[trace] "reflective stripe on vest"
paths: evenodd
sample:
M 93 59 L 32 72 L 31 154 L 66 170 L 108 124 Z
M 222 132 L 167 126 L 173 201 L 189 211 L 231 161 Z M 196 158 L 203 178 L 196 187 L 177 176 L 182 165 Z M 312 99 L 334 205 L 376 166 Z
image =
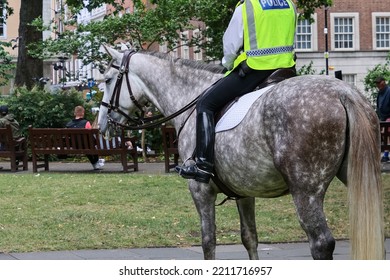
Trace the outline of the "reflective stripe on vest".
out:
M 289 53 L 293 51 L 295 47 L 291 46 L 284 46 L 282 47 L 277 47 L 261 49 L 248 51 L 246 52 L 247 56 L 262 56 L 276 54 Z
M 295 63 L 293 59 L 294 44 L 296 21 L 296 12 L 294 4 L 289 0 L 246 0 L 243 5 L 242 14 L 243 12 L 244 36 L 244 51 L 238 56 L 234 62 L 233 69 L 239 65 L 242 61 L 246 60 L 249 67 L 253 69 L 262 70 L 292 67 Z M 274 24 L 279 24 L 276 29 L 278 33 L 273 37 L 268 36 L 268 32 L 274 32 L 272 28 Z M 265 25 L 261 25 L 260 22 L 265 23 Z

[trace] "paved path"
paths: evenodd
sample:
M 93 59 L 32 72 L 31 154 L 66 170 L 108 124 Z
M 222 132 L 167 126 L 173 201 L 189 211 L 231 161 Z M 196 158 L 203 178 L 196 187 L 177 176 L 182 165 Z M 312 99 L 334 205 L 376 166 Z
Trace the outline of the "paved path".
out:
M 203 259 L 202 249 L 198 246 L 192 247 L 164 248 L 138 248 L 126 249 L 92 250 L 62 251 L 48 252 L 14 253 L 0 253 L 0 260 L 170 260 L 174 259 L 179 260 L 199 260 Z M 302 243 L 259 244 L 258 248 L 260 259 L 273 260 L 307 260 L 312 259 L 310 254 L 308 242 Z M 50 164 L 50 172 L 95 172 L 102 173 L 123 172 L 119 163 L 107 163 L 102 171 L 94 171 L 89 163 L 76 163 L 56 162 Z M 222 260 L 244 260 L 248 259 L 247 253 L 242 245 L 221 245 L 217 247 L 217 259 Z M 139 173 L 150 174 L 165 174 L 163 163 L 140 163 L 139 168 Z M 335 260 L 344 260 L 349 259 L 349 245 L 348 241 L 337 241 L 334 256 Z M 0 166 L 5 167 L 0 173 L 11 173 L 9 169 L 9 162 L 0 162 Z M 390 239 L 386 239 L 386 259 L 390 261 Z M 32 173 L 32 167 L 29 165 L 29 171 L 20 171 L 12 174 L 25 174 Z
M 97 250 L 58 251 L 54 252 L 11 253 L 8 254 L 0 253 L 0 260 L 176 260 L 203 260 L 202 249 L 198 246 L 193 247 L 171 248 L 145 248 L 123 249 Z M 267 244 L 259 244 L 258 250 L 260 259 L 265 260 L 312 260 L 308 243 L 289 243 Z M 248 255 L 242 245 L 221 245 L 217 247 L 217 259 L 222 260 L 248 260 Z M 346 260 L 350 259 L 349 254 L 349 243 L 346 241 L 337 241 L 334 256 L 334 260 Z M 390 261 L 390 239 L 386 239 L 386 259 Z
M 50 172 L 60 172 L 67 173 L 71 172 L 80 173 L 119 173 L 123 172 L 121 163 L 117 162 L 106 162 L 102 170 L 93 170 L 92 165 L 87 162 L 68 162 L 49 162 L 49 171 L 46 171 L 42 168 L 39 169 L 39 173 Z M 159 162 L 157 163 L 139 163 L 139 171 L 136 173 L 161 174 L 165 174 L 164 163 Z M 32 164 L 30 161 L 27 171 L 20 170 L 14 173 L 10 169 L 10 162 L 0 162 L 0 167 L 4 168 L 0 170 L 0 174 L 5 173 L 11 173 L 16 175 L 23 174 L 32 173 Z

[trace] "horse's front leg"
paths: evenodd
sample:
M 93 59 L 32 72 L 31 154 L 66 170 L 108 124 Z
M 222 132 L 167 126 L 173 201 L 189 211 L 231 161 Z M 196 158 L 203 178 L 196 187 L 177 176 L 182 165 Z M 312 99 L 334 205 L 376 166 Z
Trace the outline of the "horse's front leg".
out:
M 246 198 L 238 199 L 236 202 L 238 209 L 240 217 L 241 235 L 242 242 L 248 253 L 250 260 L 258 260 L 259 258 L 257 249 L 258 245 L 258 239 L 256 226 L 255 213 L 255 198 L 250 197 Z
M 202 238 L 202 246 L 205 260 L 211 260 L 215 259 L 216 237 L 215 212 L 215 204 L 217 193 L 210 185 L 190 180 L 189 187 L 190 191 L 198 212 L 200 217 L 201 224 Z

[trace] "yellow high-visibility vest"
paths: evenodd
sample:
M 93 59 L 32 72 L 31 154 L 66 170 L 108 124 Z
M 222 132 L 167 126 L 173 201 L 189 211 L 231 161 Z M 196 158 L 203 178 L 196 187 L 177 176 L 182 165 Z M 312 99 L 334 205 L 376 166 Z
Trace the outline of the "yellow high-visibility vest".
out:
M 242 61 L 246 60 L 247 65 L 251 68 L 257 70 L 270 70 L 280 68 L 288 68 L 295 65 L 294 56 L 294 43 L 297 17 L 295 7 L 291 0 L 247 0 L 243 3 L 242 11 L 244 30 L 244 51 L 235 59 L 233 69 L 239 65 Z

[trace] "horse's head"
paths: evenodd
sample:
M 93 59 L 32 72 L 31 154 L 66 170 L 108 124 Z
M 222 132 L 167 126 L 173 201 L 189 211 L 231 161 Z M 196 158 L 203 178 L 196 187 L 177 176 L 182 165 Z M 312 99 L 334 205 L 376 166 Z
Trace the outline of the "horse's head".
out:
M 128 50 L 124 52 L 120 52 L 110 47 L 104 46 L 104 50 L 110 55 L 112 59 L 104 74 L 105 84 L 104 93 L 99 113 L 98 124 L 100 131 L 104 134 L 108 129 L 112 128 L 117 124 L 122 124 L 134 121 L 130 114 L 137 110 L 142 110 L 143 103 L 146 103 L 142 97 L 140 89 L 136 83 L 131 81 L 131 76 L 132 74 L 129 68 L 130 58 L 135 51 Z M 113 126 L 109 127 L 111 123 Z

